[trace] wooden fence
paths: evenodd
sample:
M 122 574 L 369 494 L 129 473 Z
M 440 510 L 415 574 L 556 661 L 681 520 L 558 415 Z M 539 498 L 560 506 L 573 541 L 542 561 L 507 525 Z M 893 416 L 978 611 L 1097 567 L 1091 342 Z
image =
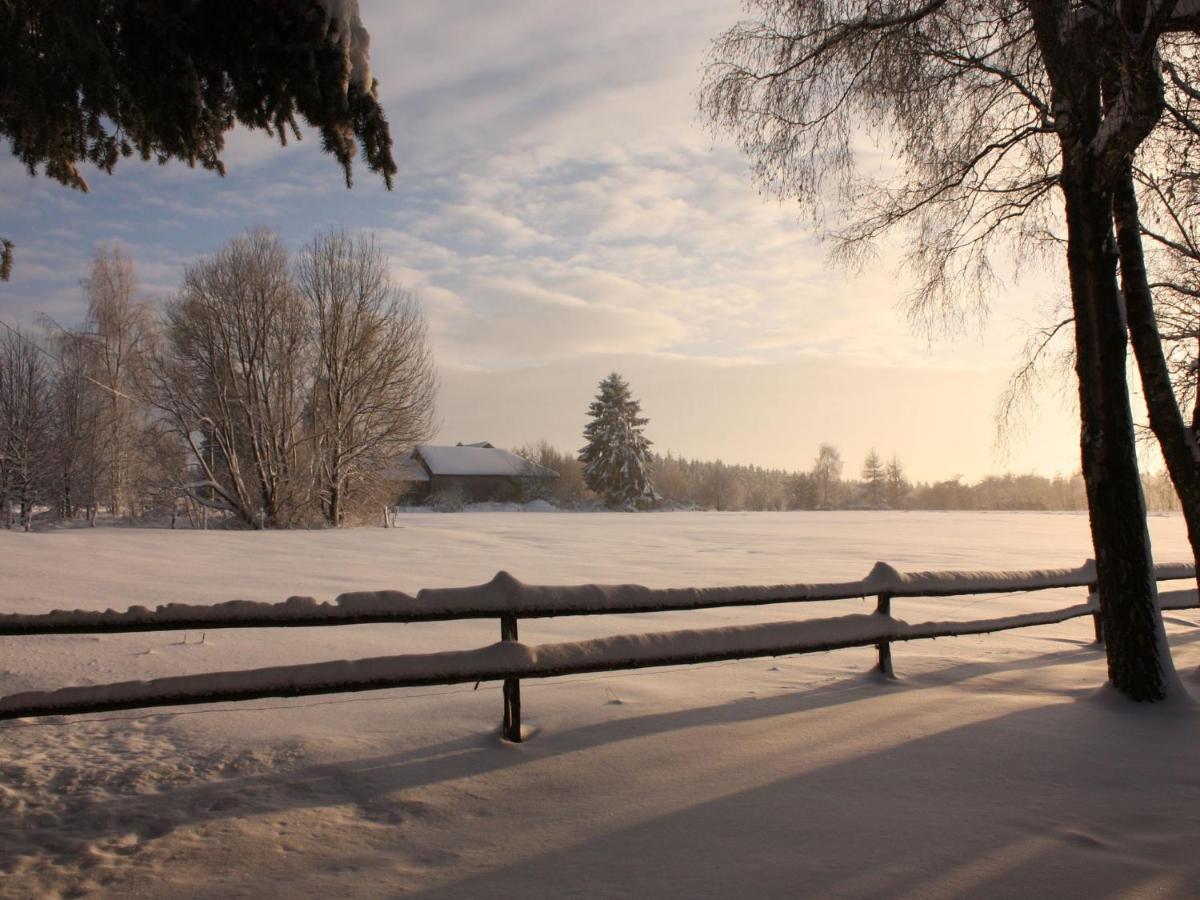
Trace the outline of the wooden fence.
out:
M 503 571 L 484 586 L 424 590 L 413 596 L 395 591 L 345 593 L 331 603 L 298 596 L 277 604 L 237 601 L 206 606 L 181 604 L 113 611 L 58 611 L 45 614 L 0 614 L 0 636 L 242 628 L 301 627 L 495 618 L 500 620 L 500 643 L 478 649 L 232 671 L 0 696 L 0 720 L 140 708 L 488 681 L 503 681 L 503 737 L 521 741 L 521 679 L 786 655 L 875 645 L 878 671 L 891 678 L 893 642 L 982 633 L 1056 623 L 1088 615 L 1095 617 L 1097 641 L 1101 639 L 1092 561 L 1078 568 L 1014 572 L 900 572 L 881 562 L 862 581 L 758 587 L 651 589 L 635 585 L 527 586 Z M 519 619 L 580 615 L 625 614 L 854 599 L 875 596 L 875 613 L 738 626 L 615 636 L 570 643 L 524 645 L 518 639 Z M 1088 587 L 1086 602 L 1060 609 L 971 621 L 936 621 L 913 624 L 892 617 L 892 601 L 903 598 L 981 595 Z M 1195 590 L 1161 593 L 1163 609 L 1196 608 Z M 1156 578 L 1161 581 L 1196 578 L 1191 565 L 1157 565 Z

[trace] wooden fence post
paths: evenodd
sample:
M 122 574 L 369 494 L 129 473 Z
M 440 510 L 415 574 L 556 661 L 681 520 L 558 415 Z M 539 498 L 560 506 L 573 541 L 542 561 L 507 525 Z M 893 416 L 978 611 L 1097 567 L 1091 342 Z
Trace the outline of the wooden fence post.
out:
M 513 742 L 522 742 L 520 680 L 513 678 L 503 680 L 503 712 L 502 735 L 504 739 Z M 501 641 L 518 641 L 518 622 L 516 614 L 503 614 L 501 618 Z
M 891 652 L 891 642 L 887 639 L 876 644 L 878 659 L 876 670 L 886 677 L 895 678 L 894 673 Z M 891 595 L 887 593 L 880 593 L 877 599 L 877 607 L 875 613 L 884 616 L 890 616 Z
M 1097 611 L 1092 614 L 1094 627 L 1095 643 L 1099 644 L 1103 644 L 1104 640 L 1101 616 L 1099 610 L 1099 604 L 1098 587 L 1097 583 L 1093 582 L 1088 585 L 1089 599 L 1092 595 L 1096 596 Z

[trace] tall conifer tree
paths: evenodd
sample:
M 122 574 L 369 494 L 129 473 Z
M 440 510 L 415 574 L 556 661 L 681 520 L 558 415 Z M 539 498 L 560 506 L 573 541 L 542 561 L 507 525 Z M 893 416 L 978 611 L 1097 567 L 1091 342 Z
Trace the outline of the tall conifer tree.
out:
M 599 383 L 599 392 L 589 408 L 591 419 L 583 431 L 588 444 L 580 450 L 579 459 L 584 465 L 584 481 L 590 489 L 601 496 L 610 508 L 632 510 L 653 505 L 658 498 L 652 483 L 650 471 L 650 442 L 641 432 L 648 420 L 640 415 L 640 403 L 632 398 L 628 383 L 615 371 Z

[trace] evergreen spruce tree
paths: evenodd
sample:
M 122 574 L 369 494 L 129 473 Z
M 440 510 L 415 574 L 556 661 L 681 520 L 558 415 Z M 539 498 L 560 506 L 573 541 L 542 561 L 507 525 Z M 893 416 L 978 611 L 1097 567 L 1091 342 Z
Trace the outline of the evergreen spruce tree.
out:
M 631 396 L 628 383 L 615 371 L 600 382 L 598 394 L 588 410 L 591 420 L 583 431 L 588 444 L 580 450 L 579 459 L 584 465 L 584 481 L 590 489 L 601 496 L 609 508 L 631 510 L 653 505 L 659 500 L 650 476 L 650 442 L 641 432 L 648 419 L 640 416 L 640 403 Z

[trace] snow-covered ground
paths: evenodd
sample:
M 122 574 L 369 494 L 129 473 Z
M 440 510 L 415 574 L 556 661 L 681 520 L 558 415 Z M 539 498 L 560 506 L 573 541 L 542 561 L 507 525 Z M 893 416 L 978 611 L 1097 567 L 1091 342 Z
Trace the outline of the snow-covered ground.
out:
M 870 677 L 870 649 L 524 683 L 525 722 L 536 733 L 521 746 L 498 741 L 499 686 L 432 688 L 0 724 L 0 896 L 397 896 L 698 896 L 702 895 L 941 896 L 983 895 L 1186 896 L 1199 894 L 1200 714 L 1191 707 L 1132 708 L 1098 691 L 1105 665 L 1085 620 L 1000 634 L 896 645 L 896 684 Z M 496 512 L 404 515 L 396 529 L 263 533 L 88 529 L 29 535 L 0 532 L 0 613 L 244 599 L 275 602 L 297 593 L 328 599 L 343 591 L 454 586 L 485 582 L 501 568 L 530 583 L 636 582 L 658 588 L 862 579 L 879 559 L 902 570 L 1076 567 L 1089 555 L 1086 519 L 1073 515 L 979 513 L 616 514 Z M 482 646 L 498 639 L 497 622 L 473 621 L 406 625 L 0 639 L 0 694 L 197 672 Z M 520 638 L 530 643 L 870 611 L 871 600 L 819 604 L 524 621 Z M 1081 590 L 893 602 L 893 614 L 908 621 L 979 618 L 1071 605 Z M 1176 662 L 1195 693 L 1200 614 L 1167 614 Z M 1179 518 L 1155 517 L 1149 522 L 1158 561 L 1187 561 L 1190 555 Z

